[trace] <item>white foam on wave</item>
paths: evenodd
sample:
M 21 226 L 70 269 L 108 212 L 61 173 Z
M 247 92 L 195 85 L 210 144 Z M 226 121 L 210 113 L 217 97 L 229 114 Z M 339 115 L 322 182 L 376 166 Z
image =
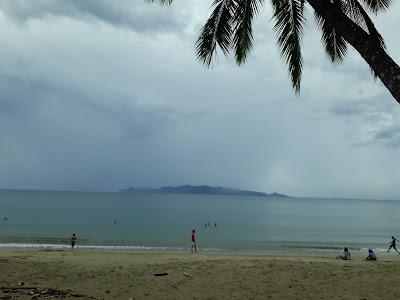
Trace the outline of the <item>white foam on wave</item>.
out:
M 161 247 L 139 246 L 117 246 L 95 245 L 78 245 L 74 247 L 78 249 L 109 250 L 185 250 L 185 248 L 171 247 Z M 22 248 L 45 249 L 70 249 L 71 246 L 63 244 L 50 244 L 42 243 L 38 244 L 30 243 L 0 243 L 0 248 Z
M 351 252 L 352 251 L 361 253 L 365 253 L 367 254 L 369 249 L 371 249 L 376 253 L 388 255 L 398 255 L 398 253 L 396 253 L 393 249 L 391 252 L 387 253 L 387 248 L 382 248 L 372 247 L 370 248 L 362 247 L 360 248 L 349 248 Z M 299 247 L 299 251 L 300 250 L 304 252 L 319 253 L 326 253 L 340 251 L 343 249 L 341 248 L 337 248 L 339 249 L 333 248 L 307 248 L 303 248 Z
M 115 246 L 105 245 L 76 245 L 75 247 L 76 249 L 99 250 L 122 250 L 139 251 L 143 250 L 148 251 L 188 251 L 189 248 L 179 247 L 165 247 L 137 246 L 119 245 Z M 31 243 L 0 243 L 0 248 L 14 248 L 37 249 L 64 250 L 72 248 L 71 246 L 64 244 L 59 244 L 37 243 L 39 244 Z M 226 251 L 226 250 L 214 248 L 202 248 L 201 251 L 210 252 L 217 252 Z
M 369 249 L 371 249 L 376 253 L 386 253 L 388 255 L 392 254 L 394 255 L 398 255 L 398 253 L 393 250 L 390 251 L 392 252 L 387 253 L 388 248 L 362 248 L 361 247 L 360 252 L 365 252 L 367 253 Z

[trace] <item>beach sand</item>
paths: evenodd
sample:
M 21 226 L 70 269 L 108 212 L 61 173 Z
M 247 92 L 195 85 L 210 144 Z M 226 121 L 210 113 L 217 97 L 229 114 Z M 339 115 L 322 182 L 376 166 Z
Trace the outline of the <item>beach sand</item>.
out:
M 225 299 L 396 299 L 400 297 L 400 256 L 391 255 L 379 256 L 380 261 L 372 262 L 363 261 L 363 256 L 354 257 L 352 261 L 338 261 L 333 256 L 311 255 L 259 255 L 198 253 L 120 252 L 71 251 L 47 250 L 9 250 L 1 249 L 0 254 L 0 299 L 32 299 L 32 295 L 39 292 L 44 294 L 36 299 L 48 299 L 49 292 L 41 288 L 51 288 L 66 292 L 65 299 Z M 153 276 L 162 272 L 168 272 L 167 276 Z

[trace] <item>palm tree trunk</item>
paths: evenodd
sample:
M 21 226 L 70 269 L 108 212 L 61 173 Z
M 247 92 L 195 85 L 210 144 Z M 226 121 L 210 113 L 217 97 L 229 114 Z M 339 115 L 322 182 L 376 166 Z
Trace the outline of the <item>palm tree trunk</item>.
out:
M 400 105 L 400 67 L 388 54 L 379 42 L 379 41 L 366 32 L 350 19 L 329 0 L 307 0 L 309 4 L 344 37 L 348 43 L 354 47 L 364 59 L 397 101 Z

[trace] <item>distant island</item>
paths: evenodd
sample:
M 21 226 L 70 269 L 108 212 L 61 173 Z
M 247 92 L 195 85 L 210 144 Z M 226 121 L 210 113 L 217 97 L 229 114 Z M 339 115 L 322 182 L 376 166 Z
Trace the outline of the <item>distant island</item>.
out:
M 290 197 L 286 195 L 274 192 L 270 194 L 262 192 L 244 190 L 220 187 L 216 187 L 205 185 L 194 186 L 190 185 L 182 185 L 180 186 L 168 186 L 157 188 L 139 188 L 131 187 L 119 190 L 118 192 L 130 192 L 153 193 L 163 193 L 186 194 L 194 194 L 217 195 L 226 195 L 249 196 L 275 197 Z

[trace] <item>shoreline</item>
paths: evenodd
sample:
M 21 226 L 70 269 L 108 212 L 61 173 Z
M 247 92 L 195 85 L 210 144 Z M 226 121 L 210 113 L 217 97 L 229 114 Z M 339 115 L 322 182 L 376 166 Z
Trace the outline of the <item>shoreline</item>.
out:
M 253 248 L 226 248 L 198 247 L 201 253 L 209 253 L 220 254 L 227 253 L 240 255 L 241 254 L 258 254 L 262 255 L 271 253 L 278 255 L 285 253 L 285 255 L 320 255 L 338 253 L 344 248 L 339 246 L 325 245 L 321 244 L 319 245 L 314 245 L 280 246 L 273 246 L 255 249 Z M 162 252 L 181 253 L 190 252 L 190 244 L 185 247 L 173 246 L 158 246 L 136 245 L 103 245 L 77 244 L 75 247 L 76 250 L 81 251 L 106 252 L 110 251 L 121 252 L 138 252 L 142 251 L 151 252 Z M 68 251 L 72 248 L 68 243 L 33 243 L 4 242 L 0 242 L 0 251 L 5 250 L 50 250 Z M 358 247 L 356 248 L 348 246 L 348 247 L 352 253 L 367 253 L 369 247 Z M 387 248 L 379 247 L 370 247 L 375 252 L 381 254 L 386 254 Z M 393 251 L 387 254 L 390 256 Z

